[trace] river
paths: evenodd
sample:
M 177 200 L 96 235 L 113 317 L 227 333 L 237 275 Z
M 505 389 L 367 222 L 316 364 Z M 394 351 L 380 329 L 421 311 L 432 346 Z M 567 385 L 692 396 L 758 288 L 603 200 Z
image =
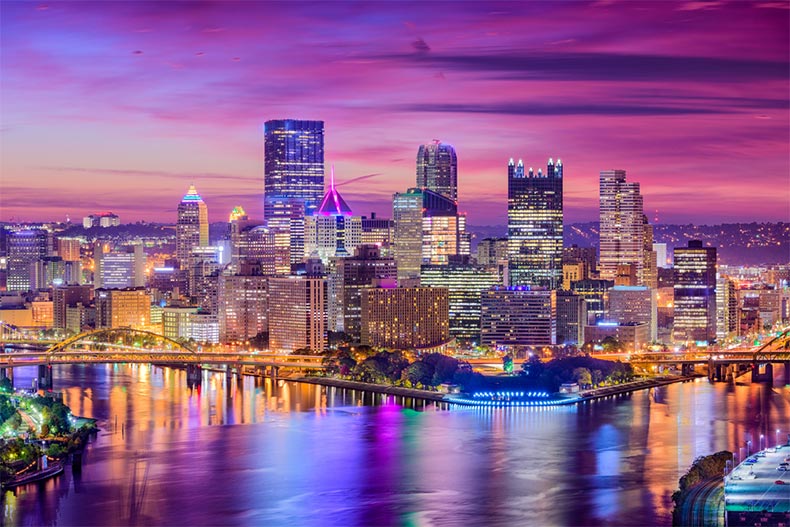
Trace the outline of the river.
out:
M 703 379 L 575 406 L 546 409 L 480 409 L 439 406 L 424 402 L 306 384 L 247 377 L 227 383 L 224 374 L 204 372 L 201 386 L 188 389 L 185 371 L 144 365 L 78 365 L 54 367 L 55 388 L 75 414 L 98 419 L 102 430 L 86 450 L 81 472 L 70 469 L 56 479 L 6 492 L 3 505 L 4 525 L 162 525 L 379 526 L 670 525 L 671 497 L 679 478 L 696 457 L 743 445 L 748 438 L 757 446 L 761 432 L 773 446 L 778 428 L 790 433 L 790 387 L 755 384 L 710 384 Z M 35 370 L 21 367 L 16 373 L 15 386 L 29 386 Z

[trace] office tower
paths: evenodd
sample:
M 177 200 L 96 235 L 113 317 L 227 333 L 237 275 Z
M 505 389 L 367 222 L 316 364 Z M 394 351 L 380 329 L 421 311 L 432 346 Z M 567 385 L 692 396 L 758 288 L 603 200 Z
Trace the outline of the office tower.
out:
M 334 169 L 332 169 L 329 188 L 324 196 L 316 213 L 305 218 L 305 228 L 304 257 L 319 257 L 326 266 L 331 258 L 350 256 L 361 242 L 362 228 L 362 219 L 358 216 L 353 216 L 352 211 L 335 187 L 334 182 Z
M 39 259 L 30 266 L 30 289 L 34 291 L 39 290 L 46 290 L 54 286 L 59 286 L 69 283 L 68 279 L 72 277 L 72 273 L 71 264 L 78 264 L 78 262 L 65 262 L 58 256 L 47 256 Z M 67 263 L 69 264 L 69 273 L 67 277 L 66 266 Z
M 81 240 L 77 238 L 72 238 L 58 237 L 56 241 L 57 253 L 63 260 L 69 262 L 80 261 L 81 257 L 80 254 Z
M 87 229 L 94 227 L 101 227 L 103 228 L 116 226 L 120 225 L 120 220 L 119 216 L 111 212 L 101 212 L 96 214 L 90 215 L 83 218 L 83 227 Z
M 673 339 L 677 342 L 697 341 L 712 342 L 716 339 L 716 247 L 703 247 L 702 242 L 698 240 L 690 240 L 687 248 L 674 248 L 674 265 L 676 276 L 674 291 L 674 316 Z
M 364 245 L 358 247 L 353 257 L 336 259 L 334 272 L 328 277 L 329 299 L 329 330 L 335 332 L 344 332 L 353 340 L 361 340 L 361 303 L 362 291 L 366 288 L 371 287 L 376 280 L 397 280 L 397 271 L 395 260 L 390 257 L 382 257 L 379 245 Z
M 650 330 L 648 324 L 641 322 L 622 323 L 605 321 L 599 321 L 596 325 L 585 325 L 584 336 L 585 343 L 597 344 L 600 345 L 605 339 L 610 338 L 615 339 L 624 345 L 626 350 L 631 352 L 635 352 L 640 350 L 650 342 Z
M 607 320 L 623 324 L 634 323 L 643 323 L 647 325 L 650 341 L 657 341 L 657 291 L 646 286 L 615 286 L 609 290 L 609 306 Z
M 36 261 L 50 255 L 52 251 L 52 238 L 49 232 L 39 229 L 31 229 L 12 232 L 7 235 L 7 291 L 27 291 L 31 289 L 30 285 L 31 270 Z
M 616 286 L 638 286 L 639 280 L 637 273 L 637 268 L 636 264 L 617 264 L 616 273 L 614 281 Z
M 190 254 L 195 247 L 209 246 L 209 231 L 207 206 L 195 189 L 194 185 L 191 185 L 187 193 L 178 205 L 177 214 L 176 237 L 176 255 L 179 263 L 180 269 L 184 270 L 188 268 Z
M 222 247 L 227 251 L 227 256 L 232 269 L 236 269 L 239 262 L 239 255 L 240 235 L 243 230 L 252 226 L 246 211 L 240 206 L 234 207 L 229 215 L 228 229 L 226 238 L 228 243 Z
M 93 288 L 89 285 L 67 285 L 65 286 L 57 287 L 53 289 L 53 327 L 57 329 L 67 329 L 67 307 L 87 306 L 90 304 L 93 296 Z
M 466 216 L 458 213 L 456 203 L 448 198 L 430 190 L 412 188 L 403 193 L 396 193 L 393 197 L 394 238 L 393 253 L 397 263 L 399 280 L 419 278 L 421 264 L 443 265 L 448 263 L 451 256 L 468 255 L 470 251 L 470 237 L 466 230 Z
M 562 267 L 563 275 L 562 290 L 570 291 L 572 283 L 580 280 L 584 280 L 588 278 L 586 262 L 581 261 L 577 261 L 573 263 L 563 263 Z
M 449 299 L 447 289 L 427 287 L 372 287 L 362 290 L 362 317 L 361 340 L 363 345 L 396 349 L 433 348 L 446 344 L 449 340 Z
M 669 266 L 667 259 L 667 243 L 653 243 L 653 250 L 656 254 L 657 268 L 668 268 Z
M 326 284 L 324 278 L 302 275 L 300 276 L 276 277 L 268 279 L 269 295 L 269 345 L 272 352 L 293 352 L 299 350 L 319 353 L 324 351 L 326 344 Z
M 95 290 L 96 314 L 96 328 L 107 328 L 130 327 L 138 329 L 147 329 L 150 325 L 150 298 L 143 286 L 138 288 L 110 289 L 99 289 Z
M 289 274 L 291 266 L 290 247 L 277 244 L 277 233 L 272 229 L 262 226 L 245 227 L 239 234 L 237 251 L 238 255 L 238 262 L 237 269 L 248 269 L 239 273 L 248 275 L 257 274 L 268 276 Z
M 565 247 L 563 250 L 563 264 L 567 263 L 570 264 L 581 262 L 585 264 L 586 271 L 589 277 L 595 277 L 598 273 L 598 258 L 597 253 L 598 251 L 596 247 L 580 247 L 574 243 L 571 247 Z
M 626 183 L 626 172 L 622 170 L 608 170 L 600 172 L 599 198 L 600 202 L 600 278 L 613 281 L 617 274 L 617 266 L 623 264 L 633 264 L 636 268 L 636 274 L 639 279 L 638 285 L 643 285 L 642 278 L 644 264 L 645 240 L 645 232 L 643 208 L 643 201 L 640 191 L 639 183 Z
M 586 307 L 588 316 L 588 323 L 594 324 L 604 318 L 608 297 L 609 290 L 614 286 L 614 281 L 608 280 L 590 279 L 571 282 L 571 291 L 583 297 L 586 303 Z
M 164 266 L 153 268 L 148 281 L 148 286 L 156 302 L 163 300 L 173 300 L 188 295 L 188 271 L 178 269 L 171 267 Z
M 218 306 L 220 339 L 224 342 L 237 341 L 246 341 L 263 332 L 268 332 L 268 295 L 267 276 L 219 275 Z
M 393 254 L 397 264 L 398 280 L 418 278 L 420 271 L 420 267 L 422 263 L 422 222 L 424 193 L 418 189 L 410 189 L 406 192 L 393 194 L 393 217 L 394 225 Z
M 562 283 L 563 225 L 563 169 L 562 163 L 559 159 L 556 164 L 549 158 L 546 175 L 539 169 L 536 175 L 531 167 L 525 174 L 523 162 L 519 160 L 517 166 L 511 158 L 508 165 L 508 269 L 510 285 L 530 285 L 558 289 Z
M 654 235 L 653 226 L 649 224 L 647 216 L 643 215 L 643 226 L 644 230 L 643 239 L 643 269 L 639 284 L 654 289 L 658 288 L 658 269 L 657 254 L 653 248 Z
M 508 238 L 486 238 L 479 241 L 477 248 L 477 263 L 482 266 L 489 267 L 494 267 L 498 266 L 500 262 L 507 259 L 508 249 Z
M 163 335 L 168 338 L 189 340 L 199 343 L 214 344 L 219 342 L 219 323 L 217 315 L 206 312 L 196 307 L 165 307 L 162 311 L 162 327 Z
M 416 188 L 431 190 L 448 198 L 457 203 L 457 157 L 453 146 L 435 140 L 430 143 L 421 145 L 418 150 L 416 168 Z
M 447 265 L 422 265 L 420 281 L 422 287 L 438 287 L 448 289 L 449 315 L 449 327 L 450 337 L 465 342 L 480 342 L 481 320 L 481 293 L 501 283 L 497 270 L 493 269 L 470 265 L 467 258 L 457 258 L 461 261 L 452 261 Z
M 94 288 L 116 289 L 134 287 L 143 287 L 145 283 L 145 271 L 146 257 L 143 251 L 143 245 L 128 246 L 121 249 L 105 253 L 101 244 L 97 243 L 94 248 Z
M 481 312 L 481 341 L 484 346 L 535 346 L 554 345 L 556 341 L 556 313 L 557 293 L 552 290 L 531 290 L 526 286 L 512 286 L 508 287 L 496 287 L 482 293 Z
M 208 312 L 217 314 L 217 300 L 218 278 L 220 272 L 223 267 L 222 263 L 223 259 L 221 247 L 214 246 L 194 247 L 189 257 L 188 276 L 189 295 L 194 303 Z
M 587 318 L 586 303 L 583 297 L 569 291 L 557 291 L 556 326 L 556 343 L 560 345 L 571 345 L 582 346 L 584 342 L 584 327 L 587 323 Z
M 370 217 L 362 216 L 361 221 L 362 226 L 361 241 L 361 245 L 378 245 L 381 249 L 381 256 L 390 256 L 394 232 L 394 221 L 388 218 L 378 218 L 376 213 L 371 213 Z
M 303 204 L 303 215 L 310 216 L 317 210 L 324 192 L 324 121 L 284 119 L 267 121 L 264 126 L 264 169 L 265 173 L 264 188 L 264 216 L 270 227 L 283 226 L 288 227 L 290 214 L 286 211 L 288 202 L 293 201 Z
M 716 291 L 717 331 L 717 339 L 721 340 L 737 335 L 739 323 L 738 316 L 739 315 L 737 290 L 734 282 L 726 276 L 717 276 Z

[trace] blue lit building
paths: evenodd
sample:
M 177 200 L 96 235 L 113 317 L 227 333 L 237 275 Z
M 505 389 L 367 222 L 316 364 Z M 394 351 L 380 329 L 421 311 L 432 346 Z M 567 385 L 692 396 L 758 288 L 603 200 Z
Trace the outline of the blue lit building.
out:
M 7 291 L 27 291 L 31 289 L 31 272 L 35 263 L 40 259 L 49 256 L 52 251 L 52 237 L 47 231 L 40 229 L 29 229 L 9 233 L 7 237 Z

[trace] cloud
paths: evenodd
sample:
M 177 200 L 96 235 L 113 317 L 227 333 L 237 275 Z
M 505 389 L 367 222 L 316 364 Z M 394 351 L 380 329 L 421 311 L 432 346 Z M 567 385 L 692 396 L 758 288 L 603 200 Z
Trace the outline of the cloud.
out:
M 422 38 L 418 38 L 418 39 L 412 42 L 412 47 L 419 53 L 425 54 L 431 51 L 430 46 Z
M 163 171 L 153 170 L 121 169 L 109 168 L 64 167 L 57 167 L 45 166 L 39 168 L 49 171 L 55 172 L 78 173 L 108 175 L 115 175 L 141 177 L 162 178 L 169 178 L 185 180 L 228 180 L 233 181 L 256 182 L 261 180 L 261 178 L 215 173 L 176 173 Z
M 649 116 L 727 113 L 721 110 L 693 107 L 603 103 L 594 104 L 535 103 L 521 102 L 507 102 L 503 103 L 419 103 L 402 105 L 395 108 L 400 111 L 413 112 L 459 113 L 547 116 L 573 115 L 624 116 Z

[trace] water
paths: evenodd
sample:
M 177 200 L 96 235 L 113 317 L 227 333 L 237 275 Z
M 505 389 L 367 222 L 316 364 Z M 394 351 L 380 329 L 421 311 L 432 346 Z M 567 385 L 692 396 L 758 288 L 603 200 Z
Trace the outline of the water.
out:
M 52 480 L 5 493 L 4 523 L 8 525 L 156 525 L 377 526 L 670 525 L 671 496 L 679 478 L 696 457 L 743 445 L 748 438 L 757 446 L 761 432 L 772 446 L 778 428 L 790 433 L 790 388 L 756 385 L 709 384 L 705 379 L 578 406 L 552 409 L 497 409 L 441 408 L 429 403 L 304 384 L 248 378 L 228 385 L 223 374 L 205 372 L 200 389 L 187 389 L 185 371 L 141 365 L 57 366 L 54 385 L 76 414 L 98 418 L 102 431 L 86 451 L 81 473 L 67 472 Z M 16 386 L 28 386 L 35 371 L 17 370 Z

